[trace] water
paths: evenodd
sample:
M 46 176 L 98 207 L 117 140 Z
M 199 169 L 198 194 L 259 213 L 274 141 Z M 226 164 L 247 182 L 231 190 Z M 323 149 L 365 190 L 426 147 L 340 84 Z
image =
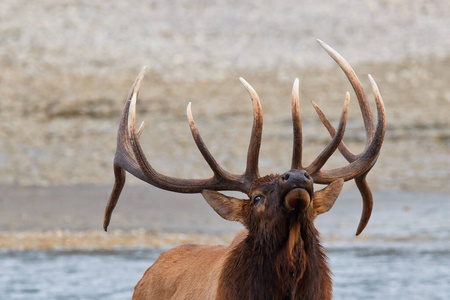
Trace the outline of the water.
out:
M 0 255 L 1 276 L 0 283 L 0 299 L 130 299 L 134 285 L 140 278 L 144 269 L 156 259 L 159 254 L 157 251 L 120 250 L 120 251 L 32 251 L 22 252 L 5 252 Z
M 405 245 L 393 244 L 381 246 L 371 245 L 367 247 L 345 248 L 331 248 L 328 252 L 330 259 L 330 266 L 334 275 L 334 291 L 335 299 L 435 299 L 450 300 L 450 249 L 444 244 L 432 248 L 429 244 L 409 243 Z
M 147 267 L 151 265 L 158 256 L 162 249 L 144 250 L 123 250 L 109 251 L 25 251 L 21 252 L 5 251 L 0 253 L 0 299 L 130 299 L 135 285 Z M 334 299 L 409 299 L 450 299 L 450 249 L 446 243 L 432 242 L 383 242 L 366 243 L 359 245 L 347 245 L 336 243 L 326 245 L 332 271 L 334 284 Z

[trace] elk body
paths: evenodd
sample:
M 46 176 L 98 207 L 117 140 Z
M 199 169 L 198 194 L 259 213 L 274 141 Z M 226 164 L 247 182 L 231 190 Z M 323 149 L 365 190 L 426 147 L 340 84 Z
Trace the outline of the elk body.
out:
M 182 245 L 161 254 L 157 261 L 149 268 L 136 286 L 133 299 L 331 299 L 332 289 L 330 273 L 314 222 L 317 215 L 328 211 L 333 206 L 345 181 L 354 179 L 363 198 L 363 210 L 356 235 L 360 234 L 367 224 L 372 210 L 372 195 L 365 178 L 377 160 L 385 133 L 385 115 L 383 102 L 374 80 L 369 76 L 375 98 L 378 120 L 375 126 L 365 93 L 356 75 L 348 63 L 335 50 L 319 40 L 321 45 L 339 65 L 348 78 L 357 96 L 366 131 L 366 147 L 360 154 L 353 154 L 342 141 L 344 133 L 350 97 L 347 93 L 338 128 L 334 128 L 317 105 L 313 104 L 320 118 L 332 137 L 331 142 L 308 167 L 302 164 L 302 133 L 298 100 L 298 78 L 294 83 L 292 94 L 292 114 L 294 133 L 292 162 L 289 172 L 260 176 L 258 163 L 262 132 L 262 111 L 259 98 L 255 91 L 244 79 L 240 79 L 252 98 L 254 122 L 248 150 L 246 170 L 243 174 L 232 174 L 222 169 L 212 156 L 202 140 L 193 118 L 190 103 L 187 110 L 188 120 L 195 143 L 215 175 L 207 179 L 180 179 L 166 176 L 156 172 L 146 159 L 138 140 L 143 129 L 143 124 L 136 132 L 135 125 L 135 110 L 137 97 L 144 74 L 144 67 L 132 87 L 126 102 L 119 129 L 116 155 L 114 162 L 115 184 L 105 212 L 104 229 L 108 227 L 112 213 L 125 182 L 125 170 L 146 182 L 162 189 L 182 193 L 200 193 L 214 210 L 224 219 L 241 222 L 247 228 L 240 232 L 229 246 Z M 336 169 L 321 170 L 327 160 L 338 149 L 350 164 Z M 239 199 L 227 196 L 217 191 L 239 191 L 248 195 L 248 199 Z M 314 191 L 314 183 L 328 185 L 320 190 Z

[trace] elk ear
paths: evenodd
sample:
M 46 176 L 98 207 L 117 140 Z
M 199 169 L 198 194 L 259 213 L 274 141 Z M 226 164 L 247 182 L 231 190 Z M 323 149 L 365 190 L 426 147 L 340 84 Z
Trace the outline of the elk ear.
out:
M 314 193 L 313 204 L 313 208 L 317 216 L 318 215 L 324 213 L 330 210 L 334 204 L 342 189 L 344 182 L 343 178 L 338 180 L 334 181 L 325 188 Z
M 230 221 L 237 221 L 243 224 L 244 219 L 243 216 L 243 208 L 246 202 L 245 200 L 231 197 L 227 196 L 215 191 L 203 190 L 201 193 L 204 198 L 213 209 L 223 218 Z

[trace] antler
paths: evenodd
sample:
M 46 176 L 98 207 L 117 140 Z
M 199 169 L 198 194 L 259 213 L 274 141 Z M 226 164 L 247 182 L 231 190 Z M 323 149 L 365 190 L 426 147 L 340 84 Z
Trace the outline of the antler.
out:
M 347 113 L 349 94 L 347 93 L 346 101 L 337 132 L 336 130 L 319 107 L 313 101 L 313 105 L 321 120 L 333 138 L 330 143 L 311 165 L 305 168 L 313 178 L 315 183 L 324 184 L 328 184 L 338 179 L 343 179 L 346 181 L 354 179 L 362 196 L 363 202 L 363 208 L 361 217 L 356 234 L 359 235 L 363 230 L 369 221 L 373 205 L 373 197 L 365 178 L 377 160 L 383 142 L 385 130 L 385 114 L 384 105 L 377 86 L 373 79 L 369 74 L 369 78 L 376 101 L 378 119 L 376 129 L 373 121 L 371 112 L 366 95 L 358 78 L 348 62 L 333 49 L 322 41 L 318 40 L 320 44 L 327 52 L 338 64 L 344 72 L 349 80 L 357 96 L 363 118 L 366 131 L 366 145 L 364 150 L 360 154 L 356 155 L 349 150 L 342 140 L 345 124 L 345 118 Z M 302 148 L 301 143 L 302 139 L 298 100 L 298 79 L 294 83 L 292 108 L 293 112 L 294 144 L 292 166 L 296 168 L 301 168 L 301 154 Z M 337 148 L 350 164 L 346 166 L 329 170 L 320 170 L 336 149 Z
M 125 182 L 125 170 L 142 180 L 162 189 L 182 193 L 198 193 L 204 190 L 213 190 L 218 191 L 231 190 L 240 191 L 248 194 L 252 184 L 259 176 L 258 162 L 261 143 L 263 121 L 262 110 L 259 98 L 255 90 L 241 77 L 240 80 L 250 95 L 253 105 L 253 126 L 247 156 L 247 165 L 244 174 L 232 174 L 226 171 L 218 164 L 209 151 L 199 133 L 193 117 L 190 102 L 187 108 L 187 115 L 192 135 L 199 150 L 213 172 L 213 177 L 205 179 L 181 179 L 168 176 L 158 173 L 147 160 L 138 141 L 144 127 L 144 122 L 135 132 L 135 112 L 137 99 L 146 68 L 144 67 L 136 79 L 127 98 L 119 127 L 117 139 L 117 148 L 114 161 L 115 184 L 105 211 L 104 222 L 103 226 L 106 231 L 115 207 Z M 375 127 L 369 105 L 362 85 L 350 65 L 333 49 L 318 39 L 320 44 L 338 64 L 347 76 L 357 96 L 363 118 L 366 131 L 366 146 L 362 153 L 356 155 L 349 150 L 342 140 L 344 135 L 349 106 L 350 96 L 347 92 L 343 109 L 337 131 L 331 124 L 320 108 L 313 102 L 314 107 L 320 118 L 332 137 L 331 142 L 308 167 L 302 167 L 302 133 L 299 106 L 299 80 L 295 80 L 292 92 L 292 113 L 294 136 L 293 151 L 291 169 L 305 169 L 312 177 L 315 183 L 328 184 L 341 179 L 346 181 L 354 179 L 363 198 L 363 209 L 356 235 L 360 234 L 367 224 L 371 214 L 373 203 L 372 195 L 366 180 L 366 176 L 377 160 L 384 137 L 385 129 L 385 115 L 384 106 L 377 85 L 369 74 L 377 108 L 378 121 Z M 343 167 L 327 170 L 321 170 L 326 162 L 337 148 L 350 164 Z
M 195 143 L 213 172 L 213 177 L 206 179 L 183 179 L 171 177 L 158 173 L 146 159 L 139 142 L 139 138 L 143 130 L 144 122 L 136 133 L 135 128 L 135 115 L 137 99 L 146 68 L 144 67 L 136 79 L 127 98 L 119 127 L 117 139 L 117 147 L 114 162 L 115 183 L 105 211 L 103 228 L 106 232 L 113 212 L 125 182 L 125 170 L 142 180 L 159 188 L 180 193 L 198 193 L 205 189 L 218 191 L 231 190 L 248 193 L 251 185 L 259 176 L 258 165 L 258 160 L 261 141 L 263 121 L 261 104 L 258 96 L 254 89 L 242 78 L 239 78 L 250 95 L 253 103 L 253 111 L 254 119 L 252 131 L 247 157 L 247 167 L 245 172 L 240 175 L 228 173 L 219 166 L 205 145 L 199 133 L 192 115 L 191 103 L 188 104 L 187 113 L 189 124 Z

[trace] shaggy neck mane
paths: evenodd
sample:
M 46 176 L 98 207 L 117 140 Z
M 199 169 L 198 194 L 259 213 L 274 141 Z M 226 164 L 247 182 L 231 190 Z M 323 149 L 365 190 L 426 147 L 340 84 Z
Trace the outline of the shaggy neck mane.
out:
M 218 299 L 297 299 L 301 294 L 302 299 L 331 299 L 331 285 L 330 272 L 326 262 L 326 257 L 319 242 L 318 233 L 314 226 L 310 216 L 298 217 L 291 217 L 291 222 L 286 222 L 286 226 L 277 230 L 268 230 L 273 234 L 267 237 L 260 233 L 256 236 L 251 233 L 231 251 L 225 263 L 218 288 Z

